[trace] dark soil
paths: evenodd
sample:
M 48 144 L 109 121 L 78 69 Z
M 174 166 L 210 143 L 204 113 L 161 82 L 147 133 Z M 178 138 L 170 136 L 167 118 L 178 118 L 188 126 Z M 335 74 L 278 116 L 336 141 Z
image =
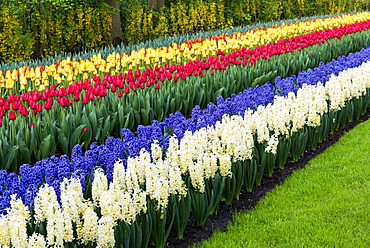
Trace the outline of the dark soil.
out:
M 197 226 L 191 215 L 189 220 L 182 239 L 177 238 L 175 232 L 171 232 L 166 244 L 166 248 L 185 248 L 189 247 L 195 243 L 210 237 L 215 230 L 227 231 L 227 224 L 233 220 L 232 215 L 239 211 L 246 210 L 251 210 L 262 197 L 268 192 L 272 190 L 275 186 L 283 183 L 288 176 L 292 174 L 293 171 L 303 168 L 311 159 L 320 154 L 328 147 L 337 142 L 340 137 L 360 123 L 370 118 L 370 109 L 368 109 L 367 113 L 359 119 L 347 124 L 343 127 L 333 133 L 328 135 L 327 140 L 317 146 L 316 150 L 307 149 L 302 157 L 297 161 L 288 161 L 284 168 L 284 169 L 275 168 L 273 176 L 263 178 L 261 185 L 254 187 L 252 192 L 242 191 L 238 200 L 234 200 L 229 206 L 222 202 L 221 202 L 216 215 L 211 215 L 203 226 Z

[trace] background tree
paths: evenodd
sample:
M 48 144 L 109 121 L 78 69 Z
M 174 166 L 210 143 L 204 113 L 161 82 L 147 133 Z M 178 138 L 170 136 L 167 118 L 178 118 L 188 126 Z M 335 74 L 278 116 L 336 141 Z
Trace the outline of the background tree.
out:
M 162 0 L 148 0 L 148 4 L 149 8 L 153 8 L 152 7 L 158 12 L 159 12 L 163 11 L 164 3 L 166 1 Z
M 113 41 L 113 45 L 119 45 L 123 40 L 123 36 L 121 23 L 120 10 L 120 2 L 116 0 L 104 0 L 104 3 L 114 8 L 111 15 L 112 17 L 112 26 L 111 33 Z

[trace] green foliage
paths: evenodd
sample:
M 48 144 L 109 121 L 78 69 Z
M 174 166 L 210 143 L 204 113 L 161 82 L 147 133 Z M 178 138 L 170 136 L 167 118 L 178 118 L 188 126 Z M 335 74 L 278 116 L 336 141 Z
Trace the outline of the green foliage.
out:
M 92 8 L 87 3 L 68 0 L 50 1 L 52 0 L 34 0 L 32 1 L 15 1 L 4 6 L 0 12 L 0 15 L 3 21 L 0 25 L 0 61 L 16 61 L 25 60 L 33 58 L 47 57 L 66 52 L 71 52 L 75 53 L 84 49 L 94 49 L 109 45 L 111 42 L 110 31 L 112 23 L 111 16 L 112 8 L 105 4 L 100 4 L 99 7 Z
M 135 43 L 152 40 L 161 37 L 186 34 L 194 34 L 200 31 L 207 31 L 247 25 L 254 23 L 283 20 L 315 15 L 335 14 L 344 12 L 365 10 L 370 8 L 369 2 L 362 0 L 341 0 L 336 3 L 330 0 L 288 0 L 284 1 L 276 0 L 166 0 L 163 12 L 159 12 L 152 8 L 148 8 L 148 0 L 121 0 L 120 7 L 121 26 L 123 31 L 124 44 Z M 35 0 L 29 1 L 18 0 L 10 2 L 2 2 L 0 14 L 4 21 L 0 25 L 0 39 L 3 44 L 0 48 L 0 61 L 19 61 L 34 58 L 48 57 L 56 54 L 75 53 L 87 49 L 97 49 L 111 45 L 110 31 L 112 23 L 111 14 L 113 9 L 101 0 Z M 21 49 L 15 49 L 10 44 L 17 44 Z M 13 17 L 9 21 L 6 15 Z M 9 25 L 11 29 L 6 29 Z

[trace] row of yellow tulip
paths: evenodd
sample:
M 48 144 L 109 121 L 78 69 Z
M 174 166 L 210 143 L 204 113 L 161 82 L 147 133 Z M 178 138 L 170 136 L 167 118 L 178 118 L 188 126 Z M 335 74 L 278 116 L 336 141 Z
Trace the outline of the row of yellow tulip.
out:
M 0 93 L 2 88 L 9 89 L 14 89 L 22 91 L 27 91 L 35 90 L 42 91 L 52 83 L 60 84 L 64 86 L 68 86 L 77 80 L 85 79 L 94 75 L 101 75 L 107 73 L 114 75 L 127 72 L 130 69 L 136 69 L 141 70 L 149 66 L 155 67 L 156 65 L 173 64 L 181 64 L 193 59 L 210 55 L 217 55 L 219 51 L 228 52 L 244 47 L 249 48 L 275 41 L 282 38 L 315 31 L 363 21 L 370 19 L 370 12 L 362 12 L 360 13 L 343 15 L 291 24 L 286 24 L 266 28 L 254 29 L 244 33 L 235 33 L 231 35 L 222 34 L 214 37 L 202 39 L 191 40 L 178 44 L 173 43 L 170 47 L 149 48 L 145 48 L 129 53 L 121 53 L 115 52 L 109 55 L 104 59 L 100 53 L 93 56 L 89 59 L 83 60 L 69 57 L 63 60 L 50 65 L 40 66 L 33 68 L 26 66 L 12 70 L 5 71 L 0 70 Z

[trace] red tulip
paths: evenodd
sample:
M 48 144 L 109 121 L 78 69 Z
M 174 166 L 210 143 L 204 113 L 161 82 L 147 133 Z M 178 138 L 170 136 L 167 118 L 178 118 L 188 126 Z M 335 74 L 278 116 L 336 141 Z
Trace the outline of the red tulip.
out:
M 172 73 L 168 73 L 167 75 L 167 79 L 170 80 L 172 79 Z
M 28 103 L 30 108 L 32 109 L 36 109 L 36 105 L 35 101 L 34 101 L 31 99 L 29 99 Z
M 130 90 L 129 86 L 126 86 L 124 90 L 124 93 L 128 94 L 130 91 Z
M 79 94 L 75 94 L 74 97 L 74 101 L 79 101 L 80 99 L 80 95 Z
M 12 109 L 14 110 L 18 110 L 19 108 L 20 103 L 15 101 L 13 102 L 12 103 Z
M 101 87 L 100 86 L 99 94 L 97 94 L 101 97 L 108 95 L 107 94 L 107 92 L 105 88 Z
M 64 98 L 64 97 L 60 99 L 60 105 L 61 107 L 65 107 L 65 108 L 69 106 L 70 106 L 70 102 L 68 98 Z
M 87 104 L 89 101 L 88 97 L 85 95 L 82 100 L 83 104 Z
M 165 75 L 164 74 L 160 74 L 160 80 L 162 83 L 165 79 Z
M 5 101 L 4 104 L 4 108 L 5 110 L 9 110 L 10 108 L 9 102 L 7 101 Z
M 160 87 L 161 87 L 159 83 L 157 83 L 155 87 L 156 89 L 160 89 Z
M 32 91 L 31 96 L 32 94 L 32 98 L 35 102 L 38 101 L 41 97 L 41 93 L 38 91 Z
M 93 93 L 91 92 L 93 91 L 86 91 L 86 98 L 87 96 L 88 100 L 92 100 L 91 101 L 95 99 L 95 97 Z
M 118 92 L 118 97 L 122 97 L 123 93 L 120 89 Z
M 114 85 L 112 85 L 111 90 L 111 92 L 116 92 L 116 86 Z
M 40 103 L 38 103 L 37 102 L 36 107 L 37 112 L 41 112 L 42 110 L 42 104 Z
M 16 112 L 12 110 L 9 112 L 9 119 L 11 120 L 15 120 L 16 118 Z
M 84 132 L 85 132 L 89 129 L 86 127 L 85 127 L 81 130 Z
M 24 116 L 28 116 L 29 115 L 29 111 L 27 110 L 25 106 L 21 105 L 20 104 L 19 112 Z
M 44 108 L 47 109 L 51 109 L 51 108 L 53 104 L 53 98 L 49 97 L 44 104 Z
M 30 128 L 34 128 L 35 127 L 35 123 L 30 123 Z
M 25 92 L 23 93 L 22 94 L 21 99 L 25 101 L 28 101 L 30 98 L 30 94 Z

